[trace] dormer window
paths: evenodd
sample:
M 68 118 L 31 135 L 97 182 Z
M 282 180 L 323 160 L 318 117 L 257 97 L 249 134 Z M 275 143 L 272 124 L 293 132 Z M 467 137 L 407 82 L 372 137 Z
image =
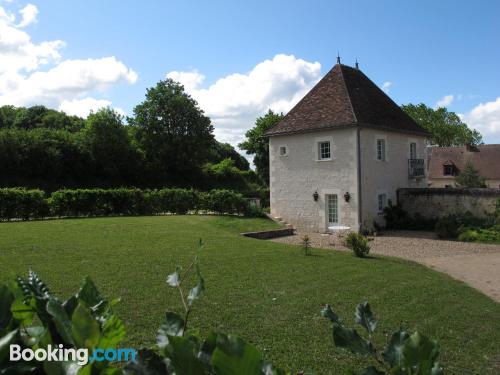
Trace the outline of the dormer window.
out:
M 454 164 L 450 161 L 449 161 L 443 164 L 443 175 L 446 176 L 455 176 L 456 174 L 456 168 Z

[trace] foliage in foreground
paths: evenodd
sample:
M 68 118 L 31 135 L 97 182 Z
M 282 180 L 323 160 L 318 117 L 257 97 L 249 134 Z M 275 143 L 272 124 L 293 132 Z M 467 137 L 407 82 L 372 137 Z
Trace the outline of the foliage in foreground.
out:
M 442 375 L 443 371 L 437 360 L 439 353 L 439 346 L 437 342 L 429 339 L 417 332 L 410 335 L 405 329 L 401 328 L 393 333 L 383 349 L 377 349 L 373 340 L 372 335 L 377 327 L 378 321 L 372 312 L 368 301 L 357 305 L 355 312 L 355 322 L 362 326 L 368 334 L 367 338 L 360 335 L 356 329 L 345 327 L 341 319 L 328 304 L 322 309 L 321 314 L 333 322 L 333 340 L 336 346 L 351 353 L 364 356 L 373 362 L 377 362 L 377 366 L 371 365 L 359 372 L 352 372 L 353 375 L 382 375 L 386 374 L 399 375 Z
M 363 257 L 369 254 L 370 248 L 368 243 L 368 239 L 364 236 L 360 234 L 355 232 L 350 232 L 346 238 L 346 246 L 354 252 L 357 257 Z
M 90 279 L 86 278 L 80 290 L 64 302 L 53 295 L 46 284 L 31 269 L 27 279 L 20 277 L 15 282 L 0 287 L 0 374 L 86 374 L 126 375 L 130 374 L 225 375 L 280 375 L 296 373 L 276 368 L 266 362 L 257 348 L 236 336 L 213 331 L 204 340 L 188 324 L 194 301 L 202 295 L 205 285 L 196 257 L 185 269 L 179 267 L 165 279 L 169 286 L 178 289 L 183 308 L 183 313 L 168 311 L 157 335 L 156 345 L 140 350 L 137 360 L 118 366 L 107 361 L 79 364 L 75 361 L 55 362 L 46 361 L 10 362 L 8 353 L 10 344 L 17 344 L 24 348 L 38 349 L 53 345 L 61 345 L 65 348 L 86 348 L 91 354 L 94 349 L 118 348 L 126 335 L 122 321 L 113 313 L 112 307 L 117 301 L 108 302 L 100 294 Z M 373 358 L 388 374 L 401 375 L 439 375 L 443 373 L 437 362 L 439 347 L 436 343 L 417 333 L 410 335 L 402 329 L 393 334 L 390 341 L 383 351 L 377 350 L 371 337 L 378 323 L 371 311 L 367 302 L 357 305 L 355 318 L 368 332 L 368 339 L 362 338 L 356 330 L 344 327 L 338 315 L 327 305 L 320 313 L 333 322 L 333 339 L 336 347 Z M 357 375 L 381 375 L 387 374 L 371 365 Z M 201 239 L 198 248 L 204 248 Z M 189 285 L 195 277 L 195 282 Z

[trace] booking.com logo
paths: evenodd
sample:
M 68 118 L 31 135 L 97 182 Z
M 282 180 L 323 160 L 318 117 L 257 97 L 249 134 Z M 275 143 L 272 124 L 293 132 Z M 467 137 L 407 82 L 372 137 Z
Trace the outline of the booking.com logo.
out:
M 97 362 L 107 361 L 111 362 L 120 361 L 136 361 L 137 351 L 132 348 L 108 349 L 96 348 L 89 356 L 89 350 L 85 348 L 76 349 L 74 348 L 64 348 L 62 344 L 56 346 L 48 345 L 47 348 L 39 348 L 35 350 L 28 348 L 22 349 L 20 345 L 14 344 L 10 346 L 10 361 L 21 361 L 19 360 L 30 361 L 72 361 L 77 363 L 78 365 L 83 366 L 90 362 L 96 361 Z

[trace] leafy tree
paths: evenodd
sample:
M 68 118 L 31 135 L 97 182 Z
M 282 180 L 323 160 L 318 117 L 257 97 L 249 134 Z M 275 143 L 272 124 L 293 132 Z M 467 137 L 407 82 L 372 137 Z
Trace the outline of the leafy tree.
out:
M 17 111 L 17 110 L 14 106 L 10 105 L 7 105 L 0 107 L 0 129 L 9 128 L 13 126 L 15 119 Z
M 471 161 L 469 159 L 466 163 L 463 169 L 456 178 L 456 183 L 459 187 L 472 188 L 481 188 L 486 187 L 484 178 L 480 176 L 479 171 L 475 169 Z
M 89 115 L 86 121 L 86 127 L 84 133 L 87 146 L 92 156 L 96 171 L 96 175 L 109 182 L 125 185 L 130 184 L 134 179 L 134 175 L 139 163 L 139 153 L 133 148 L 126 128 L 123 123 L 123 117 L 118 113 L 112 109 L 108 108 L 102 109 Z
M 285 116 L 281 113 L 279 114 L 269 110 L 265 115 L 256 119 L 255 126 L 246 132 L 246 140 L 238 145 L 241 149 L 245 150 L 248 155 L 255 154 L 253 161 L 258 175 L 269 185 L 269 144 L 268 140 L 264 135 L 265 132 L 280 121 Z
M 229 158 L 234 161 L 234 166 L 239 169 L 245 171 L 250 169 L 249 163 L 246 158 L 241 155 L 228 143 L 223 143 L 215 141 L 210 151 L 209 159 L 208 161 L 212 163 L 219 163 L 225 159 Z
M 402 105 L 402 109 L 419 124 L 431 133 L 431 144 L 443 147 L 456 146 L 460 146 L 468 144 L 475 145 L 482 143 L 482 136 L 477 130 L 471 129 L 464 123 L 456 113 L 450 112 L 445 108 L 441 107 L 437 109 L 432 109 L 422 103 L 417 105 L 412 104 Z
M 169 78 L 160 82 L 154 87 L 148 89 L 145 100 L 134 108 L 134 118 L 129 119 L 130 123 L 137 128 L 137 135 L 139 144 L 144 151 L 150 172 L 150 177 L 160 183 L 168 179 L 177 183 L 194 184 L 203 164 L 207 161 L 210 147 L 214 143 L 213 128 L 209 119 L 198 106 L 197 102 L 186 93 L 183 86 Z

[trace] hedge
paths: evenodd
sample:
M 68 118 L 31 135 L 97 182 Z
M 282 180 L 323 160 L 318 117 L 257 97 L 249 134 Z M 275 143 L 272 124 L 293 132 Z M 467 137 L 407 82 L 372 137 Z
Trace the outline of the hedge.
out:
M 78 217 L 124 215 L 179 214 L 185 214 L 189 212 L 219 214 L 255 215 L 255 209 L 251 208 L 242 194 L 227 190 L 212 190 L 208 192 L 200 192 L 195 190 L 174 188 L 154 190 L 143 190 L 132 188 L 104 189 L 64 189 L 53 192 L 49 197 L 41 190 L 29 190 L 22 188 L 5 188 L 0 190 L 0 220 L 20 219 L 25 220 L 49 217 Z

